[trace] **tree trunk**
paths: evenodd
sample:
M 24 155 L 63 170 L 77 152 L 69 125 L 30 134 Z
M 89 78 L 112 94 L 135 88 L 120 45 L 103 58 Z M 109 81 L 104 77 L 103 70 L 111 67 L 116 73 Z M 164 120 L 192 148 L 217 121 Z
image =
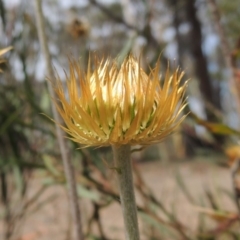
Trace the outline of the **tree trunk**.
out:
M 202 48 L 202 37 L 201 26 L 200 22 L 197 17 L 197 10 L 195 6 L 195 0 L 186 0 L 186 13 L 187 19 L 191 26 L 191 29 L 189 35 L 190 46 L 190 50 L 192 54 L 195 61 L 195 64 L 194 64 L 196 76 L 198 77 L 200 85 L 200 89 L 203 95 L 204 99 L 218 109 L 221 109 L 221 106 L 219 93 L 219 89 L 214 89 L 211 84 L 211 80 L 208 71 L 207 66 L 207 62 L 206 58 L 203 53 Z M 217 120 L 213 113 L 207 110 L 206 111 L 208 121 L 215 121 Z

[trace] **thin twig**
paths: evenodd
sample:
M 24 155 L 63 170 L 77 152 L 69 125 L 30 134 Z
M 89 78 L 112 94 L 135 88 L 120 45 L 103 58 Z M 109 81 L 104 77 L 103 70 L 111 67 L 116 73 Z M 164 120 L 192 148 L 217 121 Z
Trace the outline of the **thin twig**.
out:
M 157 48 L 158 46 L 159 48 L 159 44 L 157 41 L 151 33 L 150 29 L 150 25 L 148 24 L 142 29 L 140 29 L 135 26 L 128 23 L 122 18 L 112 13 L 112 11 L 111 11 L 102 4 L 95 0 L 89 0 L 90 3 L 98 8 L 106 15 L 114 21 L 114 22 L 122 24 L 127 28 L 131 30 L 134 30 L 137 34 L 138 35 L 145 37 L 151 44 L 153 46 Z
M 78 203 L 78 198 L 76 188 L 76 182 L 73 167 L 71 162 L 69 156 L 66 144 L 64 140 L 64 135 L 60 127 L 56 124 L 56 129 L 57 139 L 59 146 L 64 168 L 65 174 L 67 181 L 69 193 L 69 197 L 72 217 L 73 218 L 74 238 L 76 240 L 80 240 L 84 239 L 82 229 L 81 218 L 80 211 Z M 44 55 L 47 67 L 47 72 L 50 79 L 55 79 L 54 72 L 51 63 L 51 59 L 47 43 L 47 40 L 45 32 L 44 21 L 41 4 L 41 0 L 35 0 L 35 10 L 37 25 L 38 32 L 41 48 Z M 55 122 L 60 123 L 61 119 L 53 103 L 52 102 L 51 108 L 52 106 L 53 117 Z M 55 95 L 51 82 L 47 81 L 48 90 L 51 97 L 54 97 Z
M 114 21 L 118 23 L 120 23 L 124 25 L 128 28 L 132 30 L 134 30 L 139 33 L 142 32 L 134 26 L 129 24 L 120 17 L 119 17 L 114 14 L 109 10 L 101 4 L 95 0 L 89 0 L 89 2 L 99 8 L 100 10 Z
M 172 226 L 174 227 L 176 231 L 178 231 L 181 236 L 186 240 L 190 240 L 190 239 L 186 234 L 184 231 L 186 228 L 185 226 L 178 221 L 174 215 L 168 212 L 168 211 L 159 200 L 157 200 L 153 194 L 152 194 L 150 189 L 147 186 L 140 173 L 137 168 L 136 164 L 133 164 L 133 169 L 136 177 L 136 181 L 135 186 L 139 191 L 142 196 L 147 200 L 149 205 L 150 205 L 149 202 L 156 204 L 161 210 L 165 215 L 167 217 L 168 217 L 171 222 Z M 146 212 L 148 208 L 146 206 Z M 150 209 L 147 211 L 151 212 Z M 158 219 L 158 221 L 160 220 L 161 222 L 161 219 Z
M 182 239 L 186 240 L 190 240 L 191 238 L 187 236 L 188 228 L 182 224 L 170 213 L 166 209 L 161 202 L 157 200 L 151 192 L 141 177 L 142 188 L 146 189 L 142 193 L 146 199 L 150 199 L 148 203 L 152 203 L 161 209 L 164 214 L 169 218 L 169 222 L 159 217 L 157 212 L 152 211 L 148 206 L 144 207 L 139 205 L 136 206 L 138 212 L 146 214 L 160 224 L 175 230 L 181 235 Z M 105 196 L 111 197 L 115 201 L 118 203 L 122 203 L 117 193 L 116 195 L 115 188 L 109 187 L 109 179 L 105 178 L 102 174 L 100 170 L 89 160 L 90 157 L 88 153 L 85 149 L 81 149 L 81 153 L 83 154 L 83 163 L 84 165 L 82 175 L 90 182 L 86 187 L 94 188 Z M 101 175 L 104 179 L 94 179 L 91 173 L 95 172 L 95 171 L 99 173 L 96 175 Z M 111 202 L 108 202 L 100 207 L 106 207 Z M 138 190 L 138 185 L 135 181 L 135 186 Z M 137 175 L 136 176 L 137 183 L 139 179 Z M 133 169 L 135 170 L 135 166 L 133 163 Z M 136 175 L 138 173 L 135 171 Z
M 235 200 L 238 211 L 239 217 L 240 215 L 240 190 L 238 185 L 237 178 L 239 172 L 240 166 L 240 159 L 236 158 L 234 162 L 231 167 L 231 171 L 232 181 L 235 197 Z

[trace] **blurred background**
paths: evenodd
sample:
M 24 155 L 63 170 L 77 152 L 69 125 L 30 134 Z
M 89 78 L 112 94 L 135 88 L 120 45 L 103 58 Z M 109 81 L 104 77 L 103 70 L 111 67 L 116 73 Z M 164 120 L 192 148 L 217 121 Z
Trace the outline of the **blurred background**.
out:
M 136 146 L 133 155 L 134 175 L 142 240 L 178 239 L 191 240 L 240 239 L 239 222 L 240 207 L 239 203 L 240 189 L 238 177 L 240 150 L 238 142 L 240 134 L 240 84 L 240 0 L 112 0 L 42 0 L 45 28 L 53 66 L 63 81 L 68 70 L 68 56 L 72 56 L 80 61 L 83 68 L 85 68 L 90 54 L 122 59 L 130 53 L 140 58 L 142 66 L 147 72 L 150 65 L 152 68 L 160 55 L 163 77 L 169 63 L 171 70 L 178 66 L 185 71 L 183 82 L 189 79 L 187 117 L 177 133 L 160 144 L 141 149 Z M 51 102 L 46 84 L 47 71 L 44 57 L 41 51 L 37 31 L 34 1 L 20 0 L 0 0 L 0 50 L 12 45 L 12 49 L 0 57 L 0 151 L 0 239 L 13 240 L 48 240 L 52 239 L 67 240 L 72 239 L 72 223 L 63 167 L 53 122 L 43 114 L 51 115 Z M 83 227 L 87 239 L 123 240 L 124 236 L 122 217 L 114 175 L 111 151 L 107 148 L 91 149 L 79 149 L 78 145 L 68 140 L 67 145 L 75 171 L 80 207 L 82 211 Z

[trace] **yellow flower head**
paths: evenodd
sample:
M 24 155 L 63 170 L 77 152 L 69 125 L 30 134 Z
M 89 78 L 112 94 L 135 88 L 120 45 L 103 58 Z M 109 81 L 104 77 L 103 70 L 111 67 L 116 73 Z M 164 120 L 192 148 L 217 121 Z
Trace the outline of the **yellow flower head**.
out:
M 59 79 L 55 92 L 60 101 L 56 105 L 59 112 L 65 122 L 66 127 L 61 126 L 71 137 L 72 140 L 86 146 L 95 146 L 118 145 L 128 144 L 133 145 L 139 144 L 146 145 L 158 142 L 162 140 L 174 131 L 182 121 L 184 117 L 180 116 L 186 104 L 182 100 L 186 88 L 186 84 L 181 86 L 180 83 L 183 73 L 177 69 L 171 76 L 168 70 L 165 75 L 165 81 L 161 87 L 159 74 L 160 62 L 158 61 L 155 68 L 150 70 L 150 74 L 148 76 L 141 67 L 136 59 L 130 56 L 118 67 L 116 62 L 112 62 L 108 59 L 95 65 L 95 70 L 91 71 L 91 62 L 89 62 L 87 72 L 83 73 L 79 67 L 78 63 L 70 61 L 70 73 L 67 77 L 67 93 Z

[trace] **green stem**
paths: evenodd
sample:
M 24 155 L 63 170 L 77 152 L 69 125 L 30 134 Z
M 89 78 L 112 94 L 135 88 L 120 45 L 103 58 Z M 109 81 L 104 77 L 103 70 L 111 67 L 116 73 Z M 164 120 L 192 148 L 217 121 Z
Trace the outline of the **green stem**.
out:
M 132 174 L 132 168 L 130 156 L 131 154 L 130 149 L 130 145 L 123 145 L 121 146 L 112 146 L 114 157 L 115 166 L 117 171 L 119 188 L 120 190 L 120 196 L 123 215 L 124 220 L 126 240 L 139 240 L 139 233 L 137 215 L 137 211 L 134 193 L 133 179 Z

